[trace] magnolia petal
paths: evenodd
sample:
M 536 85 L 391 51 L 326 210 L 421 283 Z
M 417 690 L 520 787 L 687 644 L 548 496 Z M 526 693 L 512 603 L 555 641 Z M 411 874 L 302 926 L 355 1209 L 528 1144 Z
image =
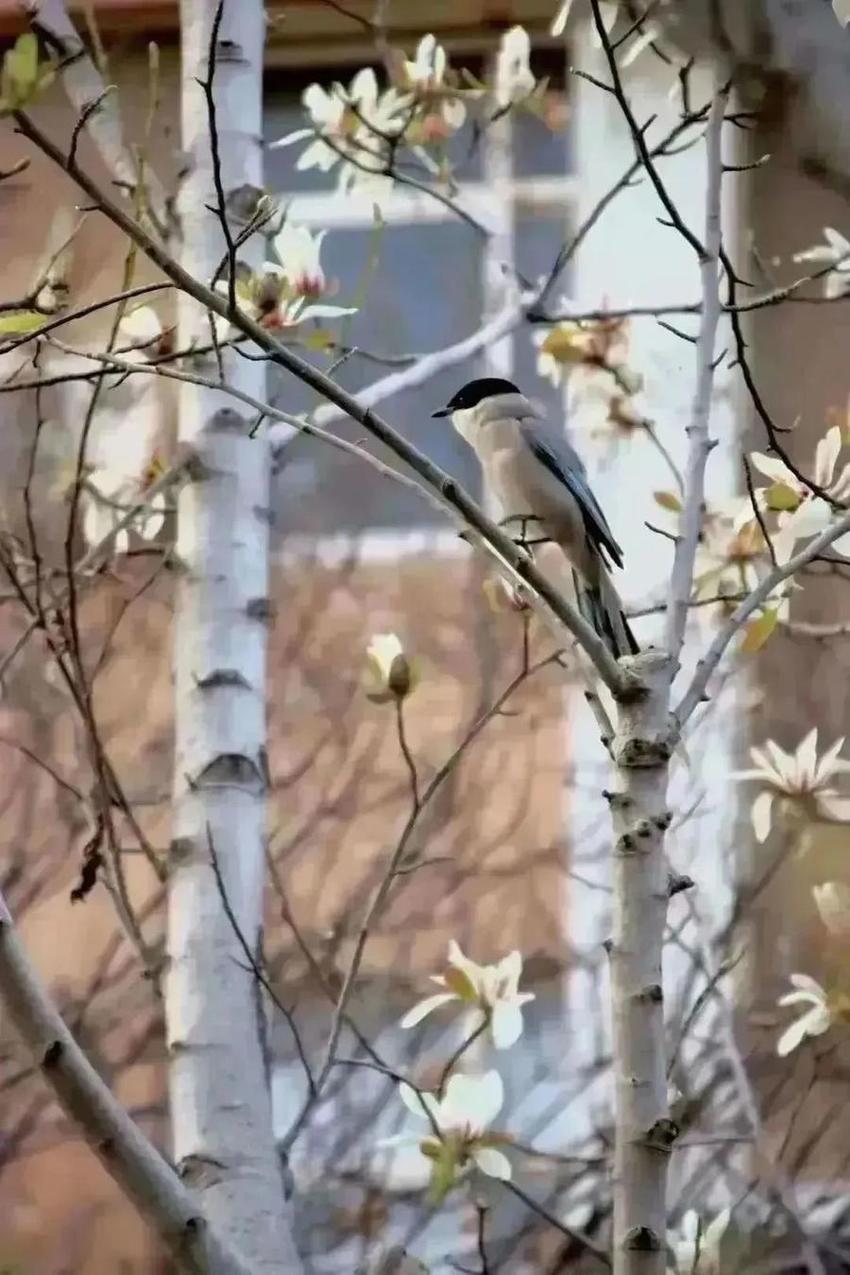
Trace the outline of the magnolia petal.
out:
M 786 1007 L 795 1004 L 805 1004 L 811 1006 L 821 1003 L 821 997 L 805 991 L 796 991 L 787 993 L 778 999 L 777 1004 L 781 1007 Z
M 631 42 L 625 54 L 620 60 L 620 69 L 626 69 L 635 63 L 646 49 L 657 39 L 659 32 L 658 28 L 655 24 L 647 23 L 639 36 Z
M 838 231 L 831 227 L 825 225 L 824 233 L 836 260 L 840 261 L 844 258 L 850 255 L 850 241 Z M 846 8 L 846 0 L 839 0 L 839 3 L 844 3 Z
M 448 99 L 443 103 L 442 110 L 443 118 L 451 129 L 456 130 L 462 127 L 466 118 L 466 107 L 460 99 L 455 98 Z
M 796 780 L 797 772 L 795 757 L 792 753 L 786 751 L 772 739 L 768 739 L 765 743 L 765 748 L 770 757 L 772 767 L 781 780 L 784 787 L 791 787 Z
M 303 128 L 294 131 L 269 144 L 269 149 L 275 149 L 284 148 L 301 141 L 315 137 L 315 130 L 312 128 Z
M 811 976 L 801 973 L 792 973 L 789 980 L 793 986 L 799 989 L 807 991 L 816 997 L 819 1001 L 823 1002 L 825 998 L 824 990 L 818 982 Z
M 778 1056 L 785 1057 L 795 1050 L 802 1042 L 807 1034 L 805 1017 L 792 1023 L 782 1034 L 777 1042 L 776 1048 Z
M 343 104 L 338 94 L 333 91 L 329 92 L 321 85 L 314 82 L 305 88 L 302 95 L 302 104 L 314 120 L 320 123 L 333 123 L 342 112 Z
M 816 498 L 804 502 L 791 514 L 781 517 L 780 530 L 773 539 L 774 548 L 779 540 L 787 540 L 792 550 L 798 540 L 807 539 L 819 534 L 829 526 L 832 520 L 832 511 L 825 501 Z
M 301 322 L 309 318 L 332 318 L 350 315 L 357 313 L 357 307 L 344 307 L 328 304 L 307 304 L 298 314 L 297 321 Z
M 484 968 L 473 961 L 465 955 L 456 940 L 451 939 L 449 943 L 448 959 L 450 964 L 464 973 L 476 991 L 480 990 L 484 982 Z
M 360 106 L 374 105 L 377 100 L 378 94 L 377 80 L 374 69 L 370 67 L 360 68 L 352 80 L 349 92 L 351 99 Z
M 772 814 L 775 794 L 769 790 L 765 790 L 758 794 L 753 803 L 751 810 L 751 821 L 755 837 L 759 844 L 764 843 L 769 835 L 772 824 Z
M 831 542 L 830 548 L 831 550 L 844 557 L 850 557 L 850 533 L 846 533 Z
M 497 1071 L 492 1070 L 480 1076 L 456 1074 L 450 1078 L 438 1117 L 441 1127 L 450 1128 L 467 1127 L 475 1131 L 483 1131 L 492 1121 L 501 1109 L 504 1099 L 504 1091 L 501 1077 Z
M 830 428 L 824 436 L 817 443 L 815 453 L 814 480 L 817 485 L 823 487 L 828 487 L 832 480 L 836 462 L 842 446 L 841 433 L 837 425 Z
M 432 1094 L 425 1092 L 418 1092 L 409 1084 L 402 1082 L 399 1087 L 399 1094 L 403 1103 L 412 1114 L 423 1120 L 428 1120 L 428 1112 L 435 1120 L 439 1122 L 440 1108 L 439 1100 Z
M 794 482 L 793 476 L 781 460 L 758 452 L 752 452 L 749 458 L 752 466 L 765 476 L 777 482 Z
M 521 953 L 516 948 L 496 964 L 497 978 L 504 981 L 504 994 L 509 997 L 516 994 L 523 963 Z
M 819 786 L 826 783 L 834 774 L 843 773 L 850 769 L 850 761 L 844 761 L 838 757 L 845 744 L 845 737 L 839 737 L 824 753 L 817 766 L 815 774 L 815 783 Z
M 523 1017 L 520 1007 L 514 1003 L 498 1001 L 492 1010 L 491 1025 L 491 1032 L 494 1045 L 498 1049 L 508 1048 L 514 1044 L 523 1032 Z
M 549 33 L 553 36 L 559 36 L 565 31 L 573 0 L 562 0 L 562 3 L 551 24 Z
M 404 1016 L 400 1022 L 400 1028 L 407 1029 L 416 1026 L 426 1017 L 435 1010 L 448 1003 L 459 999 L 454 992 L 445 992 L 426 997 L 410 1009 Z
M 472 1159 L 480 1171 L 488 1176 L 506 1181 L 510 1180 L 512 1176 L 512 1167 L 506 1155 L 502 1152 L 490 1147 L 480 1147 L 472 1150 Z
M 817 753 L 818 731 L 816 726 L 807 734 L 798 747 L 796 754 L 798 769 L 798 778 L 805 787 L 810 788 L 814 780 L 817 763 Z
M 850 278 L 845 267 L 835 269 L 825 276 L 824 285 L 824 296 L 829 300 L 834 300 L 844 295 L 850 287 Z
M 303 171 L 316 167 L 325 172 L 330 171 L 340 158 L 335 150 L 320 138 L 314 138 L 314 142 L 303 151 L 296 162 L 296 170 Z
M 412 1133 L 401 1133 L 395 1135 L 384 1137 L 377 1140 L 374 1144 L 375 1148 L 387 1149 L 395 1147 L 418 1145 L 422 1140 L 421 1135 Z
M 764 783 L 772 783 L 775 778 L 772 771 L 761 769 L 750 769 L 734 770 L 729 773 L 729 778 L 738 781 L 745 781 L 752 780 Z
M 832 7 L 836 18 L 842 26 L 850 25 L 850 0 L 832 0 Z

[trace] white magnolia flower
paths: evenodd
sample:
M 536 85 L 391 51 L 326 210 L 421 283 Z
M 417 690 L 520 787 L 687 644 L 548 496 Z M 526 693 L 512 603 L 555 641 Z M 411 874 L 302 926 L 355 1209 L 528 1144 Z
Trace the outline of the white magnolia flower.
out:
M 759 508 L 777 510 L 779 530 L 771 539 L 779 563 L 787 562 L 792 555 L 797 541 L 818 535 L 830 525 L 834 516 L 831 506 L 798 480 L 780 459 L 756 452 L 751 454 L 750 459 L 754 467 L 772 482 L 770 487 L 758 489 L 756 494 Z M 837 501 L 845 501 L 850 495 L 850 464 L 845 464 L 836 473 L 836 466 L 842 446 L 841 429 L 837 425 L 830 428 L 816 446 L 813 482 Z M 838 538 L 830 547 L 838 553 L 850 553 L 850 533 Z
M 320 259 L 321 247 L 327 231 L 322 230 L 315 235 L 305 226 L 286 221 L 271 242 L 283 273 L 295 294 L 307 297 L 319 297 L 326 289 L 327 283 Z
M 315 301 L 328 289 L 327 279 L 321 265 L 321 248 L 326 232 L 322 230 L 314 236 L 306 226 L 286 222 L 271 242 L 279 261 L 266 261 L 258 273 L 238 276 L 236 287 L 236 302 L 249 317 L 271 329 L 290 328 L 310 319 L 336 318 L 357 313 L 355 308 Z M 223 316 L 215 316 L 217 339 L 225 340 L 230 330 L 229 321 Z M 215 289 L 224 296 L 229 296 L 228 282 L 219 280 Z
M 301 171 L 315 167 L 327 173 L 339 164 L 338 185 L 343 190 L 362 189 L 376 195 L 391 188 L 391 179 L 385 173 L 389 151 L 388 138 L 401 134 L 411 99 L 394 88 L 380 92 L 374 70 L 367 66 L 356 73 L 347 89 L 336 81 L 328 90 L 317 83 L 309 85 L 302 95 L 302 102 L 311 120 L 311 127 L 295 130 L 272 144 L 276 149 L 309 139 L 310 143 L 297 158 L 296 168 Z
M 537 329 L 533 334 L 533 342 L 538 347 L 537 370 L 539 375 L 557 387 L 573 369 L 581 369 L 587 372 L 607 373 L 606 383 L 610 392 L 619 392 L 630 395 L 639 392 L 643 385 L 643 376 L 627 365 L 629 346 L 628 324 L 625 320 L 613 318 L 581 323 L 565 320 L 547 329 Z
M 832 0 L 832 8 L 837 19 L 842 26 L 847 26 L 850 22 L 850 0 Z
M 824 227 L 825 243 L 815 245 L 794 255 L 794 262 L 809 262 L 817 266 L 830 265 L 835 266 L 824 278 L 824 295 L 831 299 L 843 295 L 850 287 L 850 241 L 831 227 Z
M 84 511 L 82 521 L 83 536 L 89 545 L 99 544 L 144 495 L 138 480 L 131 476 L 101 469 L 93 471 L 87 480 L 84 492 Z M 164 524 L 167 505 L 164 494 L 160 493 L 134 518 L 130 526 L 142 539 L 155 539 Z M 113 551 L 119 555 L 127 553 L 130 541 L 128 529 L 121 529 L 114 538 Z
M 422 94 L 432 94 L 439 97 L 439 112 L 449 129 L 456 130 L 462 126 L 466 117 L 465 105 L 459 98 L 442 94 L 447 67 L 447 57 L 445 49 L 432 34 L 427 34 L 419 41 L 413 61 L 404 60 L 404 74 L 407 85 Z
M 674 1263 L 673 1268 L 677 1275 L 721 1275 L 720 1256 L 720 1244 L 728 1226 L 732 1210 L 727 1208 L 720 1212 L 711 1223 L 704 1227 L 700 1216 L 693 1210 L 686 1212 L 672 1241 L 672 1247 Z
M 791 1024 L 780 1037 L 777 1043 L 777 1054 L 782 1057 L 787 1056 L 808 1036 L 817 1036 L 826 1032 L 832 1024 L 833 1018 L 827 994 L 817 981 L 807 975 L 796 973 L 790 976 L 790 981 L 796 990 L 788 993 L 779 999 L 778 1005 L 804 1004 L 810 1006 L 803 1015 Z
M 767 740 L 763 746 L 750 748 L 750 756 L 756 768 L 733 772 L 733 779 L 759 781 L 764 787 L 755 799 L 750 813 L 756 838 L 760 843 L 765 841 L 771 829 L 775 800 L 785 798 L 796 800 L 812 798 L 827 809 L 830 799 L 839 796 L 831 783 L 835 776 L 850 772 L 850 761 L 838 757 L 846 741 L 841 737 L 818 759 L 817 753 L 818 731 L 815 727 L 804 738 L 793 753 L 787 752 L 772 740 Z
M 825 927 L 833 937 L 843 940 L 850 940 L 850 886 L 842 882 L 827 882 L 813 887 L 813 896 L 821 919 Z
M 496 60 L 495 77 L 493 89 L 496 102 L 500 108 L 508 108 L 511 104 L 528 97 L 534 91 L 536 80 L 530 68 L 530 41 L 527 31 L 521 26 L 516 25 L 502 36 Z
M 764 560 L 766 549 L 760 528 L 753 514 L 752 505 L 748 497 L 713 501 L 705 506 L 702 522 L 702 532 L 697 552 L 694 592 L 696 599 L 720 596 L 736 597 L 750 592 L 760 581 L 758 567 Z M 777 611 L 779 619 L 787 619 L 790 605 L 786 589 L 765 601 L 765 606 Z
M 504 1095 L 503 1083 L 498 1072 L 492 1070 L 480 1076 L 456 1074 L 449 1079 L 443 1099 L 427 1093 L 419 1093 L 407 1084 L 400 1084 L 400 1097 L 410 1112 L 429 1126 L 429 1133 L 413 1132 L 382 1140 L 382 1147 L 416 1145 L 432 1166 L 432 1186 L 436 1195 L 441 1197 L 473 1166 L 488 1176 L 509 1181 L 512 1173 L 510 1161 L 497 1145 L 507 1142 L 506 1136 L 486 1131 L 503 1106 Z
M 499 1049 L 509 1048 L 520 1037 L 523 1027 L 522 1006 L 535 998 L 533 993 L 518 993 L 518 985 L 522 970 L 522 956 L 516 949 L 496 964 L 481 966 L 466 957 L 455 940 L 450 940 L 448 961 L 450 968 L 446 975 L 431 976 L 431 981 L 446 990 L 425 998 L 410 1010 L 401 1021 L 401 1028 L 409 1028 L 416 1025 L 435 1009 L 454 1001 L 479 1007 L 486 1014 L 494 1044 Z
M 404 698 L 413 690 L 417 680 L 415 667 L 406 655 L 400 639 L 395 633 L 374 634 L 367 648 L 368 697 L 375 702 L 382 703 Z

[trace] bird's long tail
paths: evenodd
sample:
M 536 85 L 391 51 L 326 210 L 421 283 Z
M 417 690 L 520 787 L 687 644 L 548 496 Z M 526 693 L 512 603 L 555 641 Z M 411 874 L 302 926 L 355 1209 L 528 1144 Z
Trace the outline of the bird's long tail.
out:
M 579 611 L 603 640 L 615 658 L 638 653 L 639 647 L 627 620 L 618 594 L 610 578 L 604 570 L 600 570 L 596 585 L 589 585 L 574 570 L 573 574 Z

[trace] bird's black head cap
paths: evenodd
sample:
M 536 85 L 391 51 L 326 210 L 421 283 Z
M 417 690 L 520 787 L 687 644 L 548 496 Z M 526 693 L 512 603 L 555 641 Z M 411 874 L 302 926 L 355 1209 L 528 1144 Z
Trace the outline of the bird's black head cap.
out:
M 508 380 L 500 378 L 480 378 L 467 383 L 454 395 L 445 408 L 432 413 L 432 417 L 444 417 L 450 415 L 457 410 L 469 409 L 478 405 L 482 400 L 499 395 L 520 393 L 518 387 Z

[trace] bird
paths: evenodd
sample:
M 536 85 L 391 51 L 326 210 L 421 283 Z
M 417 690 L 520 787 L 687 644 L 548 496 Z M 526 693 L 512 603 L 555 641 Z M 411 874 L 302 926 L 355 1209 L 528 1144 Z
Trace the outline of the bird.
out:
M 611 566 L 622 568 L 624 556 L 590 487 L 581 458 L 563 435 L 549 425 L 535 406 L 510 380 L 487 376 L 467 382 L 433 418 L 449 417 L 456 431 L 475 452 L 483 472 L 484 480 L 504 512 L 503 524 L 520 523 L 524 542 L 526 525 L 533 521 L 543 539 L 557 543 L 572 569 L 578 609 L 615 658 L 637 654 L 640 649 L 625 617 L 623 606 L 609 574 Z

